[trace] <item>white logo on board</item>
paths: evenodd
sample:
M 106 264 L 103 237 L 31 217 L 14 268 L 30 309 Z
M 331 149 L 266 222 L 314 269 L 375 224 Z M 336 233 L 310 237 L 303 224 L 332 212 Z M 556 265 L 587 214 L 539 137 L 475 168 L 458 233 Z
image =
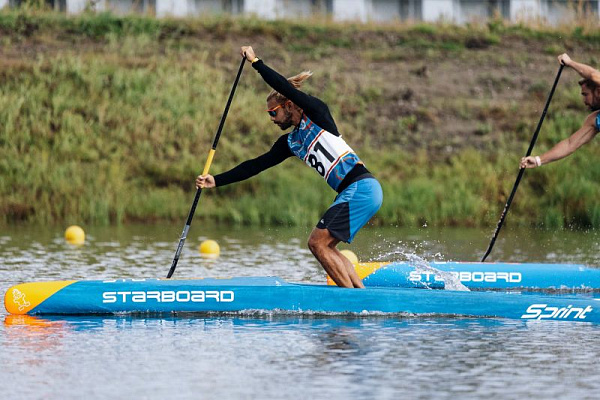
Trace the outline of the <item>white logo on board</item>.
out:
M 593 307 L 589 306 L 583 308 L 570 305 L 566 307 L 557 307 L 549 306 L 546 304 L 533 304 L 527 308 L 526 313 L 521 316 L 521 319 L 531 319 L 535 320 L 550 319 L 566 319 L 570 318 L 575 319 L 584 319 L 587 317 L 586 313 L 593 311 Z
M 18 305 L 19 312 L 20 311 L 22 311 L 27 308 L 31 305 L 25 298 L 25 294 L 16 288 L 15 287 L 12 291 L 13 298 L 13 302 Z

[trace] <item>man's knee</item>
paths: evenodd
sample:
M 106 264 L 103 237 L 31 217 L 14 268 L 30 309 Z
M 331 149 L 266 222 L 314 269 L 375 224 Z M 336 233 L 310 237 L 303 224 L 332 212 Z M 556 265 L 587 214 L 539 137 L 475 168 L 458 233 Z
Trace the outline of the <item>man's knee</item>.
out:
M 330 240 L 330 236 L 328 230 L 314 229 L 310 236 L 308 240 L 308 246 L 310 250 L 314 253 L 320 249 L 325 249 L 329 244 Z
M 319 239 L 316 234 L 311 234 L 309 238 L 308 237 L 308 242 L 307 244 L 309 249 L 314 253 L 319 249 L 322 245 Z

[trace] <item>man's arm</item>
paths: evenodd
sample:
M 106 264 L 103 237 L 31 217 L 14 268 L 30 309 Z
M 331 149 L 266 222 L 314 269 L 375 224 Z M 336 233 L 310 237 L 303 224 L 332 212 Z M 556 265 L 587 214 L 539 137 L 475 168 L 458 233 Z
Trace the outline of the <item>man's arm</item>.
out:
M 600 71 L 597 70 L 587 65 L 580 63 L 576 62 L 569 57 L 566 53 L 559 55 L 558 59 L 560 63 L 575 70 L 580 76 L 586 79 L 593 81 L 596 85 L 600 86 Z
M 324 102 L 317 98 L 309 95 L 296 88 L 283 76 L 269 67 L 261 60 L 257 57 L 251 46 L 243 46 L 241 50 L 242 55 L 252 64 L 253 68 L 257 70 L 265 82 L 275 90 L 290 100 L 305 111 L 316 113 L 327 111 L 327 107 Z
M 598 128 L 596 126 L 596 119 L 598 114 L 598 110 L 589 115 L 584 122 L 583 126 L 569 137 L 556 144 L 553 148 L 539 156 L 532 156 L 521 158 L 520 168 L 533 168 L 567 157 L 580 147 L 589 142 L 595 137 L 598 132 Z
M 279 138 L 268 152 L 254 159 L 249 160 L 242 163 L 230 170 L 215 176 L 209 174 L 205 175 L 201 175 L 196 178 L 196 186 L 198 189 L 203 188 L 211 188 L 225 185 L 245 180 L 257 174 L 282 162 L 293 155 L 287 143 L 287 133 Z

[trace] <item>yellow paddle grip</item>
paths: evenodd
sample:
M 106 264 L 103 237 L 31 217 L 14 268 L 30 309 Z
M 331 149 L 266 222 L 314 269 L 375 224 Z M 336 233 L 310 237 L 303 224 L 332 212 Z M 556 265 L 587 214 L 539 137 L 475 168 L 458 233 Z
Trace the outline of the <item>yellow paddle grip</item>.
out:
M 209 152 L 208 158 L 205 165 L 202 175 L 204 175 L 208 174 L 215 153 L 215 149 L 211 149 Z

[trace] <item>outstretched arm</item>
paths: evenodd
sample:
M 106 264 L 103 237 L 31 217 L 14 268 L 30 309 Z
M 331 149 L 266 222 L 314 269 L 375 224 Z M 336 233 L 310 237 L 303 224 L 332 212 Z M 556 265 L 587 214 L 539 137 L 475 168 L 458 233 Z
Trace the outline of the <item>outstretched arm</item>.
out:
M 576 62 L 569 57 L 566 53 L 559 55 L 558 59 L 560 63 L 575 70 L 580 76 L 586 79 L 593 81 L 596 85 L 600 86 L 600 71 L 597 70 L 585 64 L 580 63 Z
M 595 137 L 598 132 L 598 129 L 596 125 L 596 119 L 598 115 L 598 110 L 589 115 L 584 122 L 583 126 L 569 137 L 556 144 L 553 148 L 539 156 L 531 156 L 522 158 L 520 164 L 520 168 L 534 168 L 561 159 L 570 155 L 580 147 L 589 142 Z
M 268 152 L 254 159 L 246 161 L 228 171 L 215 176 L 208 175 L 201 175 L 197 177 L 195 182 L 198 189 L 205 188 L 211 188 L 225 185 L 245 180 L 263 171 L 280 163 L 293 155 L 287 143 L 287 134 L 280 137 Z

